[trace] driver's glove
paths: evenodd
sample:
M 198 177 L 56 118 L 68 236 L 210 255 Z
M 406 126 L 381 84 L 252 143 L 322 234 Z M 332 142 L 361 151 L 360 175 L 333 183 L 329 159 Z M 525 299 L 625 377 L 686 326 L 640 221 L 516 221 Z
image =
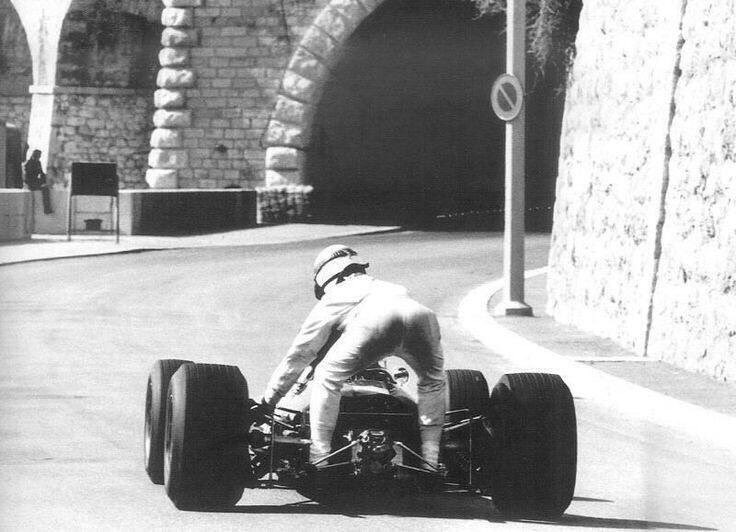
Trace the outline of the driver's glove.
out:
M 262 397 L 259 401 L 255 401 L 251 402 L 249 409 L 249 413 L 251 420 L 258 421 L 265 421 L 268 416 L 272 415 L 274 411 L 274 407 L 268 404 Z

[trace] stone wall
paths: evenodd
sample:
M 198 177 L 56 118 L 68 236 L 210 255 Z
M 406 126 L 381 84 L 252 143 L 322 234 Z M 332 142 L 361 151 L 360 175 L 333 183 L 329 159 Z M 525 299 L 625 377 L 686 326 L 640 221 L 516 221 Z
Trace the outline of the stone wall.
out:
M 32 83 L 32 63 L 26 35 L 20 20 L 15 10 L 8 0 L 0 0 L 0 96 L 13 95 L 22 95 L 27 94 L 27 87 Z
M 0 241 L 17 240 L 29 239 L 31 235 L 31 216 L 32 200 L 30 191 L 11 189 L 0 189 Z
M 255 187 L 264 183 L 264 135 L 277 99 L 285 67 L 308 22 L 314 17 L 323 1 L 287 0 L 279 4 L 236 0 L 218 0 L 205 3 L 198 0 L 167 0 L 162 20 L 166 26 L 162 38 L 163 48 L 159 57 L 162 67 L 159 73 L 156 103 L 159 110 L 153 118 L 158 131 L 154 133 L 148 182 L 153 187 L 167 186 L 212 188 L 228 186 Z
M 163 7 L 159 1 L 125 0 L 75 0 L 71 5 L 63 24 L 60 40 L 56 84 L 65 86 L 135 88 L 145 87 L 154 88 L 157 68 L 156 59 L 161 33 L 160 15 Z
M 21 128 L 23 140 L 26 139 L 30 112 L 31 98 L 28 92 L 28 87 L 32 82 L 32 70 L 30 53 L 26 39 L 26 35 L 20 20 L 9 0 L 0 0 L 0 120 Z
M 612 0 L 592 0 L 584 3 L 576 45 L 578 51 L 567 94 L 548 281 L 549 311 L 559 320 L 613 339 L 638 353 L 665 359 L 722 378 L 735 378 L 736 370 L 733 358 L 736 329 L 734 282 L 736 194 L 733 184 L 733 143 L 736 133 L 734 83 L 734 1 L 625 3 Z
M 688 3 L 683 21 L 681 69 L 675 100 L 676 110 L 671 130 L 672 156 L 669 166 L 669 184 L 666 197 L 666 214 L 662 234 L 662 249 L 653 303 L 652 326 L 647 354 L 727 380 L 736 380 L 736 1 L 708 0 Z
M 149 92 L 126 89 L 84 88 L 58 89 L 54 114 L 54 141 L 57 146 L 47 169 L 48 175 L 58 184 L 67 184 L 70 178 L 71 162 L 117 162 L 120 188 L 144 188 L 151 127 L 150 118 L 153 112 L 153 103 Z
M 0 119 L 19 128 L 22 132 L 22 137 L 25 141 L 27 137 L 27 130 L 29 121 L 31 105 L 31 95 L 4 95 L 0 94 Z

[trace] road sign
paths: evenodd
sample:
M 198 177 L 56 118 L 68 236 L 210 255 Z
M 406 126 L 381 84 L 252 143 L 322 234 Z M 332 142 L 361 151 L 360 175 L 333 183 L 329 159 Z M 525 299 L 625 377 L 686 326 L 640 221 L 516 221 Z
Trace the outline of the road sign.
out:
M 491 92 L 491 103 L 493 110 L 498 117 L 505 121 L 510 121 L 515 119 L 521 110 L 523 103 L 523 90 L 520 81 L 516 76 L 509 74 L 501 74 L 494 83 Z

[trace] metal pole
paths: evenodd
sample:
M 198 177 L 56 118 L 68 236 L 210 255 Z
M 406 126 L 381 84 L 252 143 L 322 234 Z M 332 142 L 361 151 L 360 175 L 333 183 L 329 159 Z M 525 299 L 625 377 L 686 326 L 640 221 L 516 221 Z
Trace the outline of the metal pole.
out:
M 71 241 L 72 225 L 73 218 L 72 213 L 73 204 L 72 195 L 72 185 L 70 181 L 68 192 L 67 205 L 67 241 Z
M 116 217 L 116 244 L 119 244 L 120 240 L 120 213 L 119 198 L 119 194 L 115 197 Z
M 504 226 L 504 280 L 503 301 L 494 309 L 497 315 L 532 316 L 532 308 L 524 302 L 524 257 L 525 171 L 525 104 L 516 118 L 506 123 L 505 158 L 505 203 Z M 512 0 L 507 2 L 507 72 L 515 76 L 525 91 L 526 19 L 526 0 Z

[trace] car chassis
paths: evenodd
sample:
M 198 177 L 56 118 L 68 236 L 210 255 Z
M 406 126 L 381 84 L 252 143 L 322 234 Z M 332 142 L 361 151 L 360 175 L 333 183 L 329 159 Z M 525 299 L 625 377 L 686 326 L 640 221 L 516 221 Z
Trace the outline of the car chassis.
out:
M 446 370 L 448 406 L 443 427 L 439 466 L 429 463 L 421 455 L 416 399 L 411 392 L 412 374 L 403 367 L 392 373 L 384 366 L 370 366 L 344 384 L 331 454 L 314 463 L 309 463 L 309 421 L 308 394 L 313 368 L 308 368 L 284 400 L 270 413 L 263 412 L 249 396 L 245 379 L 235 366 L 200 364 L 179 360 L 158 360 L 148 378 L 144 440 L 146 470 L 154 483 L 164 484 L 169 497 L 180 510 L 233 506 L 241 499 L 245 488 L 283 486 L 302 490 L 309 495 L 351 483 L 370 487 L 382 482 L 434 490 L 463 490 L 490 494 L 497 509 L 509 516 L 553 518 L 562 514 L 572 500 L 576 471 L 577 443 L 574 405 L 570 391 L 558 375 L 539 373 L 504 374 L 489 395 L 487 382 L 479 370 Z

